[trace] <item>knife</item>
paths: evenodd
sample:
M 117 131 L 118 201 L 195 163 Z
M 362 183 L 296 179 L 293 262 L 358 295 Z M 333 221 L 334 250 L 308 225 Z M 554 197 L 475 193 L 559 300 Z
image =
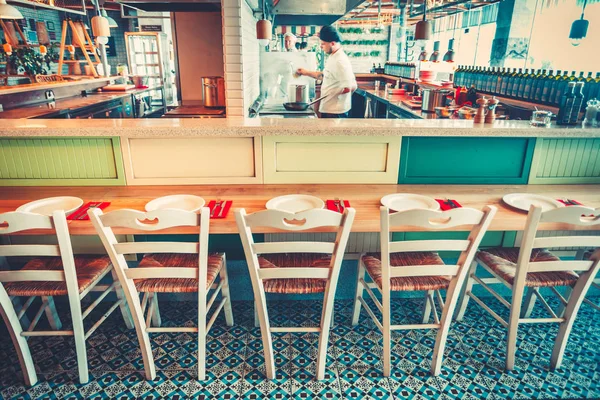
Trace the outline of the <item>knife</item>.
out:
M 86 209 L 80 214 L 75 218 L 78 220 L 83 220 L 88 216 L 87 212 L 91 209 L 96 208 L 100 205 L 101 205 L 101 202 L 94 202 L 90 204 L 87 209 Z
M 457 207 L 452 200 L 448 199 L 447 198 L 445 203 L 452 209 L 456 208 Z
M 223 201 L 221 205 L 221 209 L 218 215 L 218 217 L 222 217 L 223 215 L 223 213 L 226 207 L 227 201 Z
M 344 211 L 345 206 L 344 201 L 345 200 L 339 200 L 340 208 L 340 212 L 343 213 Z
M 342 212 L 340 211 L 340 207 L 339 200 L 335 199 L 337 200 L 334 200 L 334 204 L 336 207 L 338 212 Z

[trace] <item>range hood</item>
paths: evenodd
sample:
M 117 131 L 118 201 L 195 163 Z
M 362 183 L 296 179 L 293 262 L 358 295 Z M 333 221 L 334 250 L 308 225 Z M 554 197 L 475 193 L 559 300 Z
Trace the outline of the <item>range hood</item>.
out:
M 152 12 L 206 12 L 221 11 L 221 0 L 177 0 L 173 1 L 153 0 L 120 0 L 117 2 L 131 7 L 145 11 Z
M 296 0 L 270 0 L 271 5 L 270 10 L 274 16 L 274 26 L 287 25 L 314 25 L 318 26 L 329 25 L 333 23 L 365 1 L 363 0 L 304 0 L 300 1 Z

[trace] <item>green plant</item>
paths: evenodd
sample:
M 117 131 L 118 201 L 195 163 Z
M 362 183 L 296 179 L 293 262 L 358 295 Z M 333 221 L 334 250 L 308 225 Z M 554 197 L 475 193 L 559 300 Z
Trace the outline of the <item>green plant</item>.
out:
M 13 50 L 12 54 L 6 58 L 3 48 L 1 52 L 12 69 L 17 73 L 23 72 L 29 75 L 43 74 L 47 74 L 50 69 L 50 62 L 58 62 L 58 54 L 54 48 L 48 45 L 48 51 L 44 56 L 32 48 L 28 47 L 23 47 Z

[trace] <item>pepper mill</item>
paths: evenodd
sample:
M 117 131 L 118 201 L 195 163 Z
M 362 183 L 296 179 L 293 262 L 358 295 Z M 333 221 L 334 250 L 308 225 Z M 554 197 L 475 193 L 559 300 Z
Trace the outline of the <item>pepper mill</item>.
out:
M 476 102 L 479 106 L 479 107 L 476 114 L 474 118 L 474 123 L 476 124 L 480 124 L 485 122 L 486 108 L 488 101 L 485 97 L 486 96 L 482 96 L 482 97 L 476 100 Z
M 496 118 L 495 113 L 495 109 L 499 101 L 494 95 L 488 102 L 488 111 L 485 117 L 485 123 L 487 124 L 493 124 Z

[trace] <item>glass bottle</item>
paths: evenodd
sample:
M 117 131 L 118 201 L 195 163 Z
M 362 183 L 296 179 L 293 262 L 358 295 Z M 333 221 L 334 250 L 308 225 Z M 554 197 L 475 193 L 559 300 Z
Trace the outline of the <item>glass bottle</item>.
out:
M 518 72 L 517 73 L 514 78 L 510 93 L 510 97 L 517 98 L 518 96 L 518 92 L 520 83 L 524 74 L 522 68 L 519 68 Z
M 539 74 L 536 78 L 534 85 L 532 88 L 533 94 L 534 92 L 532 100 L 536 102 L 541 102 L 541 99 L 543 90 L 543 86 L 544 82 L 547 77 L 546 71 L 547 70 L 543 69 L 541 74 Z
M 557 72 L 550 83 L 549 93 L 548 98 L 548 104 L 554 104 L 556 95 L 557 86 L 560 81 L 561 77 L 561 70 L 557 70 Z
M 526 69 L 524 73 L 520 79 L 518 89 L 517 96 L 515 96 L 519 99 L 522 99 L 523 97 L 526 82 L 530 75 L 530 70 Z
M 587 102 L 590 98 L 589 99 L 590 92 L 594 78 L 592 76 L 592 72 L 588 72 L 588 74 L 584 81 L 585 83 L 583 91 L 584 97 L 584 102 Z
M 505 73 L 503 73 L 501 85 L 499 94 L 505 97 L 508 84 L 509 77 L 511 73 L 510 70 L 510 68 L 509 67 Z
M 542 90 L 541 96 L 540 98 L 540 102 L 547 105 L 552 83 L 554 76 L 554 71 L 550 69 L 549 73 L 543 81 L 542 86 L 541 84 Z
M 576 82 L 574 92 L 575 92 L 574 97 L 573 103 L 569 117 L 568 124 L 570 125 L 574 125 L 577 123 L 581 109 L 584 103 L 584 96 L 583 89 L 586 82 L 580 81 L 581 82 Z
M 574 89 L 575 91 L 575 82 L 569 82 L 567 88 L 565 92 L 562 96 L 559 105 L 559 110 L 556 121 L 557 125 L 564 125 L 569 123 L 570 114 L 575 96 Z

